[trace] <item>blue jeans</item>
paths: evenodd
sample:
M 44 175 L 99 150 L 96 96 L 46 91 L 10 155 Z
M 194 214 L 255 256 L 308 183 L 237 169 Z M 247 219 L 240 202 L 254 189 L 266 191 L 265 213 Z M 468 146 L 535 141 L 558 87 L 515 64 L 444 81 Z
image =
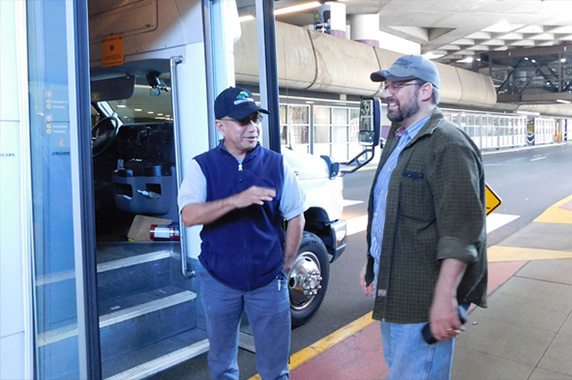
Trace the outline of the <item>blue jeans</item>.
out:
M 239 326 L 242 312 L 246 312 L 253 334 L 256 351 L 256 359 L 258 372 L 263 380 L 284 380 L 289 379 L 289 370 L 288 366 L 290 345 L 291 322 L 289 296 L 286 276 L 281 274 L 266 286 L 250 291 L 242 291 L 231 288 L 214 279 L 200 264 L 196 266 L 201 289 L 201 295 L 206 317 L 207 332 L 210 346 L 208 356 L 208 361 L 213 380 L 239 380 L 239 371 L 237 362 Z
M 450 339 L 430 345 L 426 343 L 422 337 L 421 331 L 425 323 L 411 324 L 400 324 L 381 322 L 382 340 L 385 360 L 389 370 L 388 380 L 445 380 L 450 378 L 453 359 L 454 339 Z

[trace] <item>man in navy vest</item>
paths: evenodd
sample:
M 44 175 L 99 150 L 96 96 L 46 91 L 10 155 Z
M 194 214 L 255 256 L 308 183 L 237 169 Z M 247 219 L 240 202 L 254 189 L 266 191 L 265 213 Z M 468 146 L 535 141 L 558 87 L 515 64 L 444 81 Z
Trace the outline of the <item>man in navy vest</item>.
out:
M 246 89 L 231 87 L 222 92 L 215 100 L 215 124 L 223 139 L 217 147 L 194 158 L 179 191 L 178 203 L 185 226 L 203 225 L 201 232 L 201 252 L 197 272 L 201 288 L 201 294 L 207 321 L 207 330 L 210 346 L 208 358 L 212 379 L 239 379 L 239 372 L 237 362 L 239 322 L 242 312 L 246 312 L 254 337 L 258 370 L 263 380 L 289 379 L 288 365 L 291 323 L 287 275 L 291 269 L 300 244 L 305 222 L 303 213 L 307 208 L 305 198 L 293 171 L 279 154 L 264 148 L 259 143 L 261 113 L 269 113 L 256 104 L 251 93 Z M 286 237 L 281 229 L 283 220 L 288 220 Z

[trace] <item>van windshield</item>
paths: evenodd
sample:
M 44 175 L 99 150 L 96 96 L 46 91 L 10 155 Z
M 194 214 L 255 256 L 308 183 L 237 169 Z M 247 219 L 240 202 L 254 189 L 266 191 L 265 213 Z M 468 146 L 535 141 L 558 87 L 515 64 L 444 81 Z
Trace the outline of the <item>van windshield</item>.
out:
M 135 124 L 155 122 L 171 122 L 173 118 L 172 96 L 171 89 L 171 77 L 167 61 L 161 60 L 149 60 L 128 63 L 122 66 L 110 68 L 92 68 L 92 90 L 91 97 L 92 103 L 96 108 L 95 113 L 100 114 L 93 119 L 112 116 L 117 117 L 121 125 L 126 124 Z
M 171 87 L 165 87 L 159 90 L 152 88 L 147 84 L 135 84 L 135 88 L 133 94 L 130 98 L 117 100 L 108 101 L 108 103 L 121 120 L 123 124 L 146 123 L 150 122 L 169 121 L 173 121 L 173 115 L 171 97 Z

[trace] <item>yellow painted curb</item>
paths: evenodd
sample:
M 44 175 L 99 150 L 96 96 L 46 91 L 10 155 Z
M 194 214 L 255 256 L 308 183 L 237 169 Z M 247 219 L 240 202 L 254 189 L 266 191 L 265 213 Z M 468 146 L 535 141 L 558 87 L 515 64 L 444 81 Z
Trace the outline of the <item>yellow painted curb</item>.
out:
M 536 260 L 557 259 L 563 259 L 572 258 L 572 252 L 542 249 L 529 248 L 513 247 L 494 246 L 487 249 L 487 257 L 489 263 L 497 262 L 520 261 Z
M 335 345 L 350 337 L 375 321 L 372 318 L 372 312 L 370 312 L 365 315 L 327 336 L 315 343 L 296 353 L 291 356 L 289 367 L 291 371 Z M 248 380 L 262 380 L 258 374 Z
M 572 200 L 572 195 L 558 202 L 550 207 L 538 217 L 533 222 L 549 223 L 568 224 L 572 224 L 572 211 L 559 207 L 562 205 Z

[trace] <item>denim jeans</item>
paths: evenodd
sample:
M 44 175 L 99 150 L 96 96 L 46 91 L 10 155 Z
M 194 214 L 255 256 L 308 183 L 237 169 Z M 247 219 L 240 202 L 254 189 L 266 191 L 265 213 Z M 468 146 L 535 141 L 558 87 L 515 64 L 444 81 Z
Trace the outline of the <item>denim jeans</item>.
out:
M 454 339 L 450 339 L 430 345 L 426 343 L 422 337 L 421 331 L 425 323 L 411 324 L 400 324 L 381 322 L 382 340 L 385 360 L 389 370 L 388 380 L 446 380 L 450 378 L 453 359 Z
M 196 267 L 201 290 L 201 295 L 206 317 L 207 332 L 210 346 L 208 356 L 208 361 L 213 380 L 239 380 L 239 371 L 237 362 L 239 326 L 242 312 L 246 312 L 253 334 L 256 351 L 256 359 L 258 372 L 263 380 L 284 380 L 289 379 L 289 371 L 288 366 L 290 345 L 291 322 L 289 296 L 286 276 L 281 274 L 266 286 L 250 291 L 242 291 L 231 288 L 214 279 L 200 264 Z

